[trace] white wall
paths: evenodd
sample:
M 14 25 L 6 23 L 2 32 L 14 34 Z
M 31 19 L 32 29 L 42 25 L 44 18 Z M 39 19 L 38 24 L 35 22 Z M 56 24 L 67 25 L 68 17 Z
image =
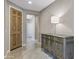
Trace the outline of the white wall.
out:
M 5 26 L 4 34 L 5 32 L 4 37 L 4 54 L 6 57 L 7 52 L 9 49 L 9 5 L 10 5 L 17 8 L 21 9 L 23 12 L 23 44 L 26 44 L 26 21 L 25 23 L 26 19 L 26 15 L 29 14 L 33 14 L 38 16 L 40 14 L 38 12 L 26 10 L 21 8 L 18 6 L 12 3 L 7 1 L 8 0 L 5 0 L 5 17 L 4 15 L 5 19 L 4 22 L 6 23 L 4 24 Z
M 60 18 L 60 22 L 56 27 L 57 30 L 56 31 L 57 34 L 64 34 L 73 35 L 74 33 L 74 13 L 73 4 L 73 0 L 57 0 L 53 3 L 47 8 L 42 11 L 40 15 L 40 33 L 54 33 L 54 26 L 55 25 L 51 24 L 51 16 L 56 16 Z

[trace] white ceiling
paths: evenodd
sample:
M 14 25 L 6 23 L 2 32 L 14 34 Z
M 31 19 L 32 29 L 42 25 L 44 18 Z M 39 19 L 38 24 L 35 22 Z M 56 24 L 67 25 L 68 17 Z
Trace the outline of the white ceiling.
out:
M 27 1 L 30 1 L 28 0 L 9 0 L 9 1 L 14 3 L 19 6 L 25 9 L 36 11 L 40 11 L 45 8 L 49 5 L 55 1 L 56 0 L 29 0 L 33 2 L 32 3 L 30 6 Z

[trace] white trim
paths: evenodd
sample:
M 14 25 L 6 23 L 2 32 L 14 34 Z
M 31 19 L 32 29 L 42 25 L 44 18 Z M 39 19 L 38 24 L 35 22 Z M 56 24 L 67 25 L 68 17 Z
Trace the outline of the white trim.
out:
M 6 58 L 10 52 L 10 51 L 9 49 L 4 57 L 4 59 L 6 59 Z
M 27 44 L 22 44 L 22 47 L 25 47 L 26 45 Z
M 22 11 L 22 47 L 23 45 L 23 11 L 17 7 L 16 7 L 9 5 L 9 52 L 10 50 L 10 8 L 13 8 L 20 11 L 21 13 Z

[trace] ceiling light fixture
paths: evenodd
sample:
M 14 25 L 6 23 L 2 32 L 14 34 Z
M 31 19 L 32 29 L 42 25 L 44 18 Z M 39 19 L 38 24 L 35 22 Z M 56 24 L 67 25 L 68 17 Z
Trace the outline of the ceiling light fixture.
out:
M 28 4 L 32 4 L 32 1 L 28 1 Z

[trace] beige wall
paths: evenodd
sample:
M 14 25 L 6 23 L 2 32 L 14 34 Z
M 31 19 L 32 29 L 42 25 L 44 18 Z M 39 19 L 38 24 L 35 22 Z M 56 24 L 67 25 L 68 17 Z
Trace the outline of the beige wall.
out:
M 35 36 L 37 37 L 35 37 L 38 42 L 39 42 L 39 37 L 40 33 L 39 26 L 40 22 L 39 24 L 40 19 L 39 21 L 39 16 L 36 16 L 35 27 Z
M 5 57 L 6 55 L 9 50 L 9 5 L 19 9 L 22 10 L 23 14 L 23 33 L 22 36 L 23 34 L 23 38 L 22 42 L 23 40 L 23 45 L 26 44 L 26 15 L 28 14 L 32 14 L 38 16 L 39 16 L 39 12 L 32 11 L 23 9 L 20 7 L 12 3 L 7 1 L 8 0 L 5 0 L 5 17 L 4 15 L 5 19 L 4 21 L 5 23 L 5 27 L 4 34 L 5 32 L 4 37 L 4 53 Z M 38 31 L 37 28 L 36 31 Z M 38 33 L 38 35 L 39 35 L 39 34 Z
M 6 8 L 5 13 L 4 18 L 5 16 L 4 25 L 4 54 L 6 54 L 9 49 L 9 17 L 8 13 L 9 15 L 8 11 L 9 11 L 7 0 L 3 0 L 5 1 L 5 10 Z
M 56 33 L 58 34 L 62 34 L 73 35 L 74 33 L 74 13 L 73 4 L 73 0 L 57 0 L 47 8 L 42 11 L 40 15 L 40 34 L 43 33 L 54 33 L 55 31 L 54 30 L 55 28 L 53 24 L 51 24 L 51 16 L 56 16 L 60 18 L 60 23 L 56 25 Z

